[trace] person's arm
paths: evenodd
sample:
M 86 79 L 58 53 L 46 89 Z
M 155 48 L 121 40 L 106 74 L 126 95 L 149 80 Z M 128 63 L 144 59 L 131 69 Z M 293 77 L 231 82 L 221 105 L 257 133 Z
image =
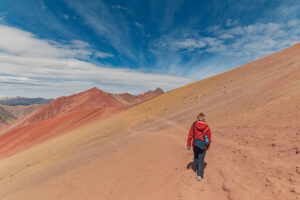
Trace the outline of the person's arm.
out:
M 209 147 L 208 145 L 207 149 L 210 147 L 211 143 L 211 131 L 209 125 L 207 128 L 206 134 L 208 138 L 209 142 Z
M 193 137 L 193 124 L 190 128 L 188 135 L 187 144 L 188 148 L 189 146 L 190 148 L 191 144 Z
M 207 134 L 209 142 L 210 144 L 211 142 L 211 131 L 209 125 L 208 127 Z

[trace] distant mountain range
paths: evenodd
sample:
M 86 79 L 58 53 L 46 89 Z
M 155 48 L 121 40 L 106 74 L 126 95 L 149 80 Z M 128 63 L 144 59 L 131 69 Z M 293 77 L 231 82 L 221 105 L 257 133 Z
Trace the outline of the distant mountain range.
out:
M 10 124 L 22 118 L 32 112 L 38 109 L 43 106 L 45 105 L 43 104 L 34 104 L 30 105 L 23 106 L 23 105 L 12 106 L 4 105 L 0 105 L 0 129 L 1 129 Z
M 54 99 L 34 98 L 18 97 L 20 96 L 16 97 L 8 97 L 0 98 L 0 129 L 1 129 L 14 122 L 22 118 L 30 113 L 35 110 L 52 101 Z
M 1 105 L 0 107 L 0 128 L 1 128 L 17 120 L 17 118 L 9 112 L 5 110 Z
M 89 112 L 93 110 L 95 116 L 107 114 L 113 110 L 116 112 L 132 105 L 142 102 L 164 93 L 162 89 L 158 88 L 138 95 L 133 95 L 128 93 L 114 94 L 103 91 L 95 87 L 83 92 L 69 96 L 60 97 L 54 100 L 52 99 L 36 98 L 14 97 L 10 97 L 0 98 L 0 130 L 18 120 L 20 120 L 12 125 L 12 127 L 20 127 L 31 123 L 49 119 L 56 117 L 58 115 L 70 113 L 75 111 L 84 113 L 83 110 Z M 85 120 L 83 116 L 82 120 Z
M 8 150 L 9 154 L 16 152 L 20 149 L 32 143 L 38 143 L 47 139 L 60 135 L 77 127 L 99 120 L 103 119 L 121 112 L 154 98 L 164 93 L 162 89 L 158 88 L 138 95 L 133 95 L 128 93 L 116 94 L 105 92 L 97 88 L 93 88 L 73 95 L 60 97 L 37 109 L 21 119 L 1 130 L 0 140 L 4 143 L 7 141 L 14 140 L 13 148 Z M 13 138 L 17 135 L 18 139 Z
M 47 104 L 53 100 L 53 99 L 35 98 L 16 97 L 15 97 L 3 97 L 5 98 L 0 98 L 0 104 L 3 105 L 15 106 L 20 105 L 24 106 L 28 105 L 37 104 Z
M 59 115 L 64 115 L 76 112 L 81 113 L 89 112 L 93 110 L 95 116 L 109 115 L 111 113 L 115 113 L 126 108 L 157 96 L 163 94 L 164 92 L 162 89 L 158 88 L 156 90 L 150 91 L 137 95 L 133 95 L 128 93 L 116 94 L 105 92 L 95 87 L 85 91 L 81 92 L 73 95 L 60 97 L 52 101 L 40 109 L 27 116 L 13 125 L 13 127 L 19 127 L 36 122 L 51 119 Z M 86 120 L 83 117 L 82 120 Z

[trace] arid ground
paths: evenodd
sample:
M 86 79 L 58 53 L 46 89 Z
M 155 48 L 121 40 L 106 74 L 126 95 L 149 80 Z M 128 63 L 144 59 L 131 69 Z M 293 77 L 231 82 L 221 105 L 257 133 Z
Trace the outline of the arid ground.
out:
M 269 56 L 227 72 L 202 80 L 168 92 L 150 100 L 106 118 L 96 119 L 89 123 L 77 127 L 10 156 L 4 156 L 0 162 L 0 198 L 7 200 L 52 200 L 62 199 L 67 200 L 98 199 L 113 200 L 117 199 L 130 200 L 139 199 L 148 200 L 164 199 L 251 200 L 255 199 L 266 200 L 283 199 L 287 200 L 300 199 L 300 48 L 300 43 L 291 47 Z M 199 112 L 204 112 L 212 131 L 212 145 L 206 156 L 206 166 L 204 178 L 201 182 L 197 182 L 196 175 L 191 168 L 192 152 L 187 150 L 186 143 L 188 129 Z

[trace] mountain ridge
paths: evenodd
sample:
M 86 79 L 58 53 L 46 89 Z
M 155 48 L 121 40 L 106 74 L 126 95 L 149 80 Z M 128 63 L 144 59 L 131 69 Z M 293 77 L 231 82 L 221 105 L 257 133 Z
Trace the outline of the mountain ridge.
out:
M 18 97 L 4 97 L 0 98 L 0 104 L 4 105 L 13 106 L 21 105 L 23 106 L 35 104 L 46 104 L 52 101 L 53 99 L 35 98 L 29 98 L 17 96 Z
M 117 99 L 116 94 L 105 92 L 95 87 L 90 89 L 73 95 L 60 97 L 43 106 L 39 109 L 34 111 L 20 120 L 10 125 L 1 132 L 0 137 L 0 145 L 3 144 L 2 153 L 0 153 L 0 157 L 6 152 L 11 155 L 23 148 L 27 148 L 31 144 L 35 144 L 47 139 L 57 136 L 65 132 L 92 122 L 95 120 L 99 120 L 123 111 L 162 94 L 163 90 L 149 91 L 140 95 L 120 94 Z M 10 148 L 9 144 L 4 147 L 6 142 L 12 140 L 16 137 L 19 137 Z M 32 138 L 29 140 L 26 138 Z M 125 97 L 127 98 L 125 102 Z

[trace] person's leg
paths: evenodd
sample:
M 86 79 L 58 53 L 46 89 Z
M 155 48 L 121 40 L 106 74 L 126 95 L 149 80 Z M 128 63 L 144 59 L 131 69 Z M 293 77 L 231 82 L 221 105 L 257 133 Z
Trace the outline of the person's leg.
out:
M 198 172 L 196 171 L 198 171 L 198 165 L 199 167 L 198 162 L 199 149 L 197 147 L 193 147 L 194 157 L 193 167 L 194 171 Z
M 203 178 L 204 170 L 204 164 L 205 166 L 204 160 L 206 152 L 206 149 L 202 150 L 199 150 L 198 157 L 199 166 L 198 168 L 198 172 L 197 174 Z

